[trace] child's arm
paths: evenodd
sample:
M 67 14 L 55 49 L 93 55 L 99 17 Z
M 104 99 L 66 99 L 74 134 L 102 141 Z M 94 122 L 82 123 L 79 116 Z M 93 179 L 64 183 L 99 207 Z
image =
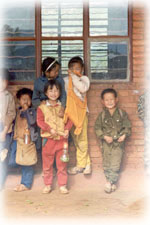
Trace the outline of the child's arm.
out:
M 73 125 L 72 121 L 68 119 L 67 123 L 66 124 L 64 130 L 65 128 L 65 133 L 64 138 L 68 138 L 70 129 L 71 129 Z
M 104 139 L 104 134 L 102 128 L 102 113 L 100 113 L 95 122 L 94 128 L 97 138 Z
M 43 100 L 43 103 L 46 99 L 46 96 L 43 94 L 45 93 L 41 94 L 38 87 L 40 86 L 39 82 L 40 82 L 38 78 L 35 82 L 33 92 L 32 99 L 32 103 L 33 107 L 37 108 L 41 103 Z M 42 89 L 41 90 L 42 92 Z
M 122 130 L 120 134 L 121 136 L 120 137 L 124 135 L 125 135 L 125 138 L 124 139 L 129 136 L 131 135 L 131 123 L 129 119 L 128 120 L 128 116 L 126 112 L 124 110 L 123 112 L 122 119 L 123 121 Z
M 50 132 L 50 128 L 51 129 L 49 125 L 46 123 L 45 124 L 44 115 L 41 109 L 38 107 L 37 110 L 37 125 L 44 131 Z
M 10 95 L 8 104 L 8 108 L 7 110 L 4 124 L 4 128 L 3 132 L 1 132 L 2 139 L 5 140 L 5 135 L 6 137 L 7 132 L 9 132 L 9 130 L 15 118 L 16 114 L 16 110 L 14 98 L 12 95 Z
M 84 75 L 85 76 L 80 77 L 75 75 L 71 75 L 72 79 L 73 86 L 77 89 L 78 89 L 79 92 L 83 94 L 84 93 L 86 93 L 89 89 L 90 85 L 90 81 L 88 77 Z

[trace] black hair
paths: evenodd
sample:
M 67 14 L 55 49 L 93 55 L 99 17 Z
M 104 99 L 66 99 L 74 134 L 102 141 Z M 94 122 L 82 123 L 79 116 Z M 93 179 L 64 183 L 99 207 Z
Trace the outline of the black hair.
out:
M 8 69 L 3 68 L 1 69 L 0 70 L 0 79 L 4 80 L 9 81 L 10 77 L 10 75 Z
M 53 57 L 48 57 L 44 59 L 42 63 L 42 71 L 45 75 L 45 72 L 50 72 L 54 67 L 55 69 L 56 65 L 60 66 L 60 63 Z M 46 69 L 50 66 L 49 70 L 48 68 L 48 70 Z M 51 66 L 50 65 L 50 63 L 51 64 L 53 65 Z M 53 63 L 54 61 L 54 64 L 52 64 Z
M 20 99 L 22 95 L 28 95 L 32 100 L 32 96 L 33 92 L 31 89 L 27 88 L 23 88 L 19 90 L 18 90 L 16 94 L 17 99 Z
M 115 90 L 111 88 L 107 88 L 109 89 L 104 89 L 101 94 L 101 99 L 103 99 L 105 94 L 108 93 L 112 93 L 113 94 L 115 98 L 117 98 L 117 94 L 116 90 Z
M 59 91 L 61 96 L 62 87 L 61 89 L 61 84 L 56 80 L 50 80 L 45 84 L 44 88 L 44 92 L 46 95 L 48 88 L 52 89 L 55 85 L 56 87 Z
M 84 65 L 82 58 L 78 56 L 74 56 L 76 57 L 71 58 L 68 63 L 68 68 L 70 68 L 74 65 L 72 64 L 79 63 L 83 69 Z

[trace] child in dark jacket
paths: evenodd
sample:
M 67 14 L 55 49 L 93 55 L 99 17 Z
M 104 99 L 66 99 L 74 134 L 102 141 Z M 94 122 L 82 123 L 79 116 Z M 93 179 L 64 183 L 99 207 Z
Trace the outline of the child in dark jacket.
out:
M 33 109 L 31 105 L 32 103 L 32 90 L 31 90 L 27 88 L 23 88 L 18 91 L 16 95 L 19 102 L 20 106 L 17 112 L 16 121 L 15 119 L 14 136 L 13 147 L 16 147 L 16 163 L 20 165 L 21 166 L 22 174 L 21 184 L 17 185 L 13 190 L 17 192 L 26 191 L 30 189 L 33 181 L 34 172 L 33 165 L 36 164 L 37 160 L 37 156 L 36 152 L 35 143 L 34 143 L 37 139 L 38 135 L 37 131 L 36 118 L 36 112 L 34 107 Z M 16 144 L 18 145 L 14 145 L 14 142 L 18 143 Z

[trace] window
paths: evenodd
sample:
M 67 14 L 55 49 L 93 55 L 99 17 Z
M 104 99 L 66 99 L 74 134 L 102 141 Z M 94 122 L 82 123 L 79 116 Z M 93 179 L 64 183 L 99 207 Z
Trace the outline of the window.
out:
M 67 76 L 67 66 L 70 58 L 77 55 L 83 58 L 85 65 L 85 74 L 89 76 L 91 82 L 102 82 L 129 81 L 131 76 L 131 19 L 131 15 L 127 0 L 111 5 L 111 1 L 106 0 L 104 1 L 91 0 L 87 1 L 82 0 L 74 1 L 73 3 L 68 0 L 42 0 L 37 4 L 32 3 L 25 6 L 10 6 L 5 11 L 5 21 L 1 32 L 1 36 L 5 40 L 0 43 L 4 50 L 4 54 L 0 57 L 4 59 L 5 65 L 11 72 L 11 79 L 18 82 L 23 81 L 33 82 L 36 77 L 41 75 L 41 63 L 44 58 L 48 56 L 52 56 L 58 59 L 61 64 L 61 72 L 62 76 Z
M 20 81 L 18 82 L 27 81 L 32 81 L 35 79 L 36 75 L 35 64 L 36 66 L 35 41 L 35 6 L 32 2 L 25 5 L 21 4 L 20 6 L 9 5 L 5 8 L 3 25 L 2 29 L 0 33 L 1 38 L 5 37 L 4 41 L 1 41 L 1 58 L 3 62 L 4 67 L 9 69 L 12 81 Z

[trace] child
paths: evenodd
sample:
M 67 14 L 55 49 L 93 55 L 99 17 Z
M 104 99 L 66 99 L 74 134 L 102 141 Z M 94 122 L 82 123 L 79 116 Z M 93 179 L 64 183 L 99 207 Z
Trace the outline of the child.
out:
M 4 69 L 1 69 L 0 72 L 0 172 L 1 170 L 0 179 L 0 189 L 4 188 L 3 187 L 7 172 L 7 166 L 6 159 L 8 151 L 9 151 L 11 139 L 12 129 L 13 121 L 15 118 L 16 113 L 15 106 L 15 102 L 13 97 L 11 93 L 7 90 L 9 78 L 9 74 L 8 70 Z
M 85 175 L 91 173 L 91 166 L 90 157 L 88 151 L 88 145 L 87 130 L 88 122 L 87 111 L 88 113 L 87 105 L 87 101 L 86 92 L 88 91 L 90 84 L 89 78 L 86 76 L 82 75 L 83 70 L 84 66 L 83 62 L 81 58 L 77 56 L 78 57 L 74 57 L 69 61 L 68 65 L 69 79 L 68 77 L 64 78 L 65 82 L 65 86 L 67 93 L 67 104 L 65 112 L 65 122 L 68 118 L 73 122 L 74 126 L 71 130 L 71 134 L 76 148 L 76 166 L 68 169 L 68 173 L 71 174 L 84 173 Z
M 96 120 L 95 125 L 95 130 L 97 137 L 101 140 L 102 144 L 102 151 L 103 165 L 104 171 L 107 181 L 105 185 L 105 192 L 107 193 L 111 193 L 111 192 L 116 190 L 116 184 L 118 180 L 119 172 L 123 155 L 124 149 L 125 140 L 131 133 L 131 125 L 126 112 L 118 108 L 117 105 L 118 100 L 117 96 L 117 92 L 113 89 L 106 89 L 102 91 L 101 95 L 102 103 L 104 107 L 103 111 L 100 113 Z
M 64 144 L 67 140 L 72 123 L 71 121 L 67 121 L 65 125 L 63 118 L 60 117 L 59 114 L 61 107 L 61 102 L 58 100 L 61 95 L 61 87 L 60 83 L 56 80 L 49 80 L 46 84 L 44 90 L 44 92 L 48 99 L 45 104 L 42 104 L 38 107 L 37 112 L 37 123 L 38 125 L 41 129 L 41 134 L 43 145 L 42 153 L 43 169 L 44 180 L 45 186 L 43 190 L 44 195 L 52 191 L 53 170 L 53 166 L 54 158 L 56 157 L 57 172 L 58 180 L 58 184 L 60 188 L 60 192 L 63 194 L 67 194 L 68 190 L 66 186 L 67 184 L 67 178 L 66 163 L 62 162 L 60 158 L 63 152 L 63 148 Z
M 60 97 L 61 105 L 62 105 L 58 116 L 63 117 L 64 113 L 64 109 L 66 104 L 66 95 L 64 81 L 62 77 L 58 75 L 60 67 L 60 65 L 58 61 L 54 58 L 52 57 L 48 57 L 43 60 L 42 67 L 43 76 L 42 76 L 38 78 L 37 79 L 34 84 L 34 88 L 33 92 L 32 101 L 33 106 L 36 108 L 42 103 L 46 103 L 44 102 L 48 99 L 47 97 L 44 93 L 44 87 L 48 80 L 56 80 L 61 84 L 61 88 L 62 92 Z
M 37 156 L 36 152 L 35 143 L 34 143 L 37 139 L 38 135 L 36 129 L 36 114 L 35 109 L 31 107 L 32 105 L 32 90 L 27 88 L 22 88 L 17 92 L 16 96 L 19 102 L 20 107 L 19 108 L 17 112 L 16 121 L 15 119 L 14 136 L 14 140 L 16 140 L 17 144 L 16 159 L 16 163 L 20 165 L 21 167 L 22 173 L 21 184 L 17 185 L 14 189 L 14 191 L 18 192 L 30 190 L 33 180 L 34 172 L 33 165 L 36 164 L 37 160 Z
M 57 80 L 61 85 L 61 97 L 60 95 L 61 107 L 59 112 L 59 116 L 63 118 L 64 114 L 64 111 L 66 103 L 66 97 L 65 86 L 64 81 L 62 77 L 58 75 L 60 67 L 60 65 L 58 61 L 54 58 L 52 57 L 48 57 L 44 59 L 42 63 L 42 69 L 43 75 L 36 79 L 35 84 L 34 82 L 34 87 L 32 99 L 32 103 L 35 108 L 36 108 L 41 104 L 45 104 L 45 102 L 48 98 L 47 97 L 44 93 L 44 87 L 48 80 Z M 39 154 L 39 161 L 40 163 L 41 155 L 40 157 L 42 147 L 42 143 L 40 135 L 40 129 L 38 128 L 39 137 L 36 143 L 36 147 Z M 56 167 L 55 162 L 54 160 L 54 168 Z

